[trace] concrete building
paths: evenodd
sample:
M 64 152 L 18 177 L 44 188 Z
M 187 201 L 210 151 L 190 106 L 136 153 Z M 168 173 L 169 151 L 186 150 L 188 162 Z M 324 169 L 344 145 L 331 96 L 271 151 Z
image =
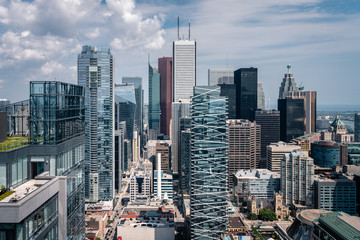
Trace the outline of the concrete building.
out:
M 348 179 L 332 179 L 317 177 L 319 178 L 315 178 L 314 185 L 314 208 L 319 209 L 327 210 L 329 211 L 344 212 L 351 215 L 356 215 L 356 182 Z
M 172 68 L 173 62 L 171 57 L 163 57 L 158 59 L 158 66 L 160 77 L 160 113 L 161 111 L 160 120 L 160 132 L 166 136 L 170 136 L 170 122 L 171 118 L 172 96 L 173 85 L 172 78 Z
M 285 154 L 282 160 L 281 165 L 281 191 L 283 194 L 285 204 L 299 204 L 309 206 L 313 206 L 313 195 L 314 173 L 314 166 L 313 159 L 308 156 L 308 151 L 302 150 L 296 150 L 289 154 Z
M 146 202 L 150 200 L 151 192 L 151 172 L 147 172 L 144 168 L 139 167 L 131 171 L 130 178 L 130 201 L 133 202 Z
M 172 145 L 171 140 L 149 140 L 145 146 L 144 158 L 146 159 L 150 159 L 148 160 L 153 161 L 156 156 L 156 149 L 158 144 L 162 145 L 166 144 L 165 145 L 171 146 Z
M 294 144 L 289 144 L 282 142 L 276 142 L 278 143 L 273 143 L 268 146 L 267 147 L 267 167 L 270 171 L 275 172 L 280 174 L 281 170 L 281 162 L 285 154 L 290 153 L 293 151 L 297 149 L 301 149 L 301 147 Z
M 311 144 L 317 141 L 320 141 L 321 139 L 321 134 L 319 133 L 310 133 L 312 134 L 307 134 L 293 139 L 289 142 L 299 145 L 303 150 L 311 150 Z
M 280 87 L 279 88 L 279 99 L 284 99 L 287 92 L 294 91 L 298 91 L 299 89 L 293 76 L 294 75 L 290 73 L 291 65 L 289 65 L 291 64 L 287 65 L 288 73 L 285 74 L 282 82 Z
M 208 69 L 208 86 L 215 86 L 219 84 L 233 84 L 234 82 L 234 69 L 226 68 L 220 69 L 222 68 L 217 68 L 215 69 Z
M 196 84 L 196 42 L 189 40 L 178 40 L 173 42 L 173 102 L 177 102 L 181 99 L 190 99 L 193 94 L 193 88 Z
M 257 93 L 258 85 L 258 73 L 257 68 L 240 68 L 234 72 L 234 82 L 236 86 L 236 103 L 237 101 L 236 110 L 236 119 L 243 119 L 254 120 L 254 116 L 253 112 L 257 107 L 257 101 L 258 97 Z
M 280 113 L 279 111 L 271 110 L 256 110 L 255 113 L 255 120 L 257 124 L 261 126 L 261 153 L 260 158 L 261 156 L 259 167 L 262 168 L 267 168 L 267 146 L 271 144 L 272 143 L 276 143 L 281 140 L 280 139 Z
M 229 166 L 228 171 L 229 185 L 229 189 L 232 189 L 233 185 L 233 175 L 240 169 L 253 169 L 259 167 L 260 159 L 260 141 L 261 127 L 255 122 L 251 122 L 248 120 L 241 119 L 237 120 L 227 120 L 228 128 L 228 135 L 229 147 L 228 156 Z
M 318 166 L 323 167 L 331 168 L 334 166 L 343 166 L 348 164 L 348 160 L 347 145 L 344 145 L 336 143 L 332 141 L 318 141 L 320 142 L 315 142 L 311 144 L 311 150 L 310 155 L 314 160 L 314 164 Z
M 161 156 L 161 170 L 166 173 L 170 170 L 170 165 L 171 161 L 170 156 L 171 158 L 171 145 L 170 145 L 166 143 L 156 143 L 156 157 L 160 152 Z M 155 168 L 153 168 L 157 170 L 159 169 Z
M 278 192 L 280 189 L 280 174 L 272 172 L 266 169 L 259 169 L 243 170 L 241 169 L 236 172 L 233 177 L 234 179 L 234 190 L 233 194 L 239 207 L 241 205 L 242 201 L 246 200 L 249 195 L 253 196 L 258 199 L 272 199 L 274 196 L 274 192 Z
M 257 109 L 265 110 L 265 95 L 263 87 L 261 82 L 258 82 L 258 86 L 257 90 L 258 94 L 257 99 Z
M 114 104 L 113 56 L 108 48 L 100 48 L 89 46 L 83 46 L 81 53 L 78 56 L 78 84 L 84 87 L 85 91 L 85 120 L 86 124 L 85 159 L 85 196 L 89 201 L 110 200 L 114 197 L 114 171 L 113 173 L 114 164 L 113 160 L 114 154 L 113 144 L 114 122 L 113 110 Z

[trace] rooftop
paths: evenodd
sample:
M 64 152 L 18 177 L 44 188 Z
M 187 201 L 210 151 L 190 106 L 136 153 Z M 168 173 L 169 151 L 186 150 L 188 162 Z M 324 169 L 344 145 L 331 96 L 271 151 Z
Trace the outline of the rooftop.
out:
M 0 143 L 0 151 L 7 151 L 19 148 L 29 144 L 29 138 L 27 137 L 8 137 L 6 141 Z
M 304 210 L 300 212 L 297 216 L 298 219 L 302 222 L 306 224 L 311 226 L 313 225 L 312 221 L 315 219 L 319 218 L 321 214 L 326 213 L 330 213 L 330 211 L 318 209 L 307 209 L 309 210 Z
M 247 170 L 241 169 L 236 172 L 235 175 L 237 178 L 256 179 L 265 179 L 276 178 L 280 178 L 280 174 L 273 172 L 267 169 L 253 169 Z
M 228 224 L 229 224 L 228 228 L 240 228 L 245 226 L 241 219 L 239 218 L 241 217 L 229 217 L 228 220 Z

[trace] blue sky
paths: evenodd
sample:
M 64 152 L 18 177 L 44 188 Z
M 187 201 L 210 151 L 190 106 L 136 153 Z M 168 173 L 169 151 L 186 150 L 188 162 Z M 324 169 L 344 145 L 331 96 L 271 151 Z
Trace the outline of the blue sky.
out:
M 157 66 L 157 57 L 172 56 L 172 42 L 176 37 L 177 16 L 181 16 L 181 35 L 187 35 L 187 21 L 191 19 L 191 38 L 197 40 L 197 84 L 202 85 L 207 84 L 207 68 L 224 68 L 257 67 L 259 71 L 259 80 L 263 83 L 266 99 L 270 99 L 271 104 L 276 104 L 280 83 L 286 70 L 286 65 L 291 64 L 296 81 L 303 84 L 305 89 L 318 91 L 318 104 L 359 104 L 360 37 L 360 0 L 222 0 L 173 1 L 158 0 L 144 1 L 124 0 L 108 0 L 104 3 L 100 0 L 37 0 L 31 1 L 9 0 L 0 0 L 0 98 L 7 98 L 13 101 L 27 99 L 29 91 L 28 82 L 34 80 L 50 80 L 55 78 L 59 81 L 76 83 L 76 61 L 82 45 L 94 45 L 110 47 L 115 59 L 115 82 L 120 83 L 123 76 L 139 76 L 143 78 L 143 85 L 147 90 L 147 57 L 150 53 L 152 66 Z

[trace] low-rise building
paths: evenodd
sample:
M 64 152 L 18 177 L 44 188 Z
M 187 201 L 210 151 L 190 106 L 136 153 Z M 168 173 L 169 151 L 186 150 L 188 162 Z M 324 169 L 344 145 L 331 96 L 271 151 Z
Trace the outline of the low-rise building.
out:
M 347 146 L 342 144 L 336 143 L 333 141 L 318 141 L 320 142 L 315 142 L 311 144 L 311 150 L 310 155 L 314 160 L 314 164 L 321 167 L 326 167 L 330 168 L 334 166 L 343 166 L 347 164 L 348 164 Z
M 294 143 L 301 147 L 301 149 L 306 150 L 311 150 L 311 143 L 315 142 L 316 141 L 320 141 L 321 139 L 321 134 L 319 133 L 310 133 L 296 138 L 291 140 L 291 143 Z
M 147 201 L 150 199 L 151 191 L 150 186 L 151 188 L 151 174 L 148 172 L 143 169 L 145 168 L 137 168 L 132 171 L 130 177 L 130 200 L 131 202 L 140 201 Z

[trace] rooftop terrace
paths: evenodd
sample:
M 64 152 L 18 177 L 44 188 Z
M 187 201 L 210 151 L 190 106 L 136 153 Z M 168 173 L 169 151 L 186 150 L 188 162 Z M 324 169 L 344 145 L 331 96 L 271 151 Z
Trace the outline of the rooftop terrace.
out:
M 7 151 L 12 150 L 17 148 L 22 147 L 29 144 L 29 138 L 27 137 L 8 137 L 6 141 L 0 143 L 0 152 L 3 151 Z

